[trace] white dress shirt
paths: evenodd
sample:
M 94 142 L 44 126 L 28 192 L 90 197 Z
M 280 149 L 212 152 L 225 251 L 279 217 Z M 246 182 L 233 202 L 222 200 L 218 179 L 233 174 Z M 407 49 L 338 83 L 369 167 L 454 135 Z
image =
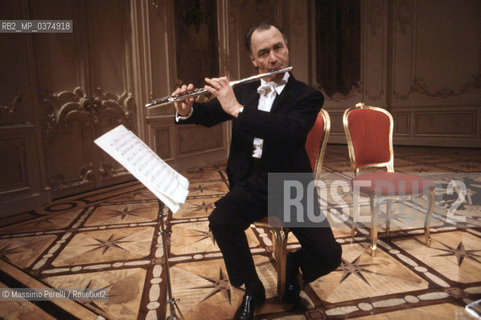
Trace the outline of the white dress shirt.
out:
M 287 82 L 290 74 L 286 72 L 283 77 L 279 82 L 267 82 L 263 79 L 261 79 L 261 84 L 257 90 L 260 95 L 258 106 L 258 110 L 266 112 L 270 112 L 274 101 L 277 95 L 280 95 L 285 86 Z M 252 157 L 257 158 L 262 158 L 263 145 L 263 139 L 255 137 L 253 143 L 253 150 Z

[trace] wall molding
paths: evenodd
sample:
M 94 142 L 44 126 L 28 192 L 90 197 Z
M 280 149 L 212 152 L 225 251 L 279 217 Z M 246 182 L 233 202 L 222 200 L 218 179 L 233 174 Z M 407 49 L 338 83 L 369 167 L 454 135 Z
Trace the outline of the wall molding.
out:
M 463 96 L 476 90 L 481 89 L 481 73 L 472 76 L 467 80 L 465 84 L 458 89 L 448 88 L 443 88 L 436 91 L 429 88 L 424 79 L 416 77 L 413 81 L 413 85 L 410 92 L 418 92 L 422 94 L 430 97 L 439 98 L 456 97 Z
M 94 96 L 87 96 L 81 87 L 77 87 L 71 91 L 63 91 L 51 94 L 44 98 L 43 103 L 44 107 L 48 110 L 46 132 L 51 135 L 55 134 L 56 129 L 60 127 L 68 127 L 70 122 L 75 120 L 79 121 L 86 126 L 91 126 L 98 123 L 100 117 L 110 114 L 119 119 L 118 123 L 124 123 L 131 127 L 134 125 L 134 118 L 136 107 L 135 100 L 132 94 L 126 91 L 119 95 L 107 92 L 103 92 L 102 88 L 97 88 Z

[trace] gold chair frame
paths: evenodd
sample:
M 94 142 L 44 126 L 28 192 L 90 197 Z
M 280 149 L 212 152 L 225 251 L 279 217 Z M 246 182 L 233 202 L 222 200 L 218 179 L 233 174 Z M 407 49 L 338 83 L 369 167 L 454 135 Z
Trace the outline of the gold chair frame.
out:
M 343 125 L 348 145 L 349 157 L 352 171 L 354 177 L 359 175 L 359 169 L 373 167 L 385 167 L 388 172 L 394 172 L 393 132 L 393 118 L 390 112 L 382 108 L 371 106 L 367 106 L 361 102 L 352 107 L 346 109 L 343 115 Z M 380 112 L 386 115 L 389 120 L 389 148 L 390 158 L 388 162 L 368 164 L 364 166 L 357 167 L 353 143 L 348 124 L 348 115 L 352 110 L 368 109 Z M 361 193 L 363 195 L 369 197 L 371 216 L 371 255 L 374 256 L 377 247 L 378 233 L 377 217 L 379 211 L 379 207 L 382 202 L 386 202 L 386 238 L 390 239 L 390 220 L 392 209 L 392 201 L 409 200 L 426 194 L 429 199 L 428 206 L 424 223 L 425 237 L 426 246 L 431 246 L 431 240 L 429 228 L 435 201 L 434 190 L 427 192 L 423 190 L 421 192 L 409 195 L 383 196 L 372 195 Z M 358 199 L 360 194 L 354 194 L 354 187 L 353 190 L 353 224 L 351 230 L 351 236 L 354 237 L 356 233 L 357 223 L 359 215 L 359 210 Z
M 259 227 L 267 227 L 271 231 L 273 246 L 273 255 L 276 262 L 277 280 L 277 293 L 282 302 L 286 288 L 286 269 L 287 247 L 289 232 L 289 228 L 280 226 L 272 226 L 268 224 L 267 218 L 254 223 Z M 322 170 L 322 165 L 324 157 L 331 124 L 329 115 L 327 111 L 322 108 L 318 114 L 322 116 L 324 123 L 323 137 L 320 146 L 316 159 L 315 168 L 312 169 L 316 180 Z

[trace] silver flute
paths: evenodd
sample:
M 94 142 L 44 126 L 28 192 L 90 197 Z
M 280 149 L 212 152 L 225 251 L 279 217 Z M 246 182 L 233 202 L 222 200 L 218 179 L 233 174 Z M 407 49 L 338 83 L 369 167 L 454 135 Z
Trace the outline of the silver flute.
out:
M 152 102 L 145 105 L 146 108 L 155 107 L 160 106 L 167 105 L 174 102 L 183 100 L 192 97 L 207 93 L 208 91 L 204 88 L 198 88 L 184 94 L 178 95 L 174 95 L 176 96 L 170 95 L 165 97 L 152 100 Z M 292 70 L 294 68 L 291 66 L 286 68 L 285 68 L 271 72 L 256 75 L 243 79 L 229 82 L 230 86 L 236 86 L 236 85 L 255 81 L 268 76 L 287 72 Z

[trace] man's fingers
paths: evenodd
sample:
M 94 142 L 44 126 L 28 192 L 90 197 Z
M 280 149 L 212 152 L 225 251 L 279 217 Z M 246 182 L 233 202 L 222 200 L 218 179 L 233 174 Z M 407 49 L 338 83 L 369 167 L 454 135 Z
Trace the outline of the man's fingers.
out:
M 211 93 L 215 95 L 215 93 L 218 91 L 212 87 L 208 85 L 206 85 L 205 84 L 204 89 Z
M 181 95 L 193 90 L 194 88 L 193 84 L 185 85 L 185 84 L 175 90 L 172 94 L 174 96 L 176 96 Z
M 205 78 L 205 81 L 209 84 L 211 88 L 218 89 L 219 89 L 219 84 L 216 80 L 216 78 L 208 79 L 210 78 Z
M 230 85 L 229 80 L 227 77 L 222 77 L 220 78 L 219 79 L 219 83 L 222 85 Z

